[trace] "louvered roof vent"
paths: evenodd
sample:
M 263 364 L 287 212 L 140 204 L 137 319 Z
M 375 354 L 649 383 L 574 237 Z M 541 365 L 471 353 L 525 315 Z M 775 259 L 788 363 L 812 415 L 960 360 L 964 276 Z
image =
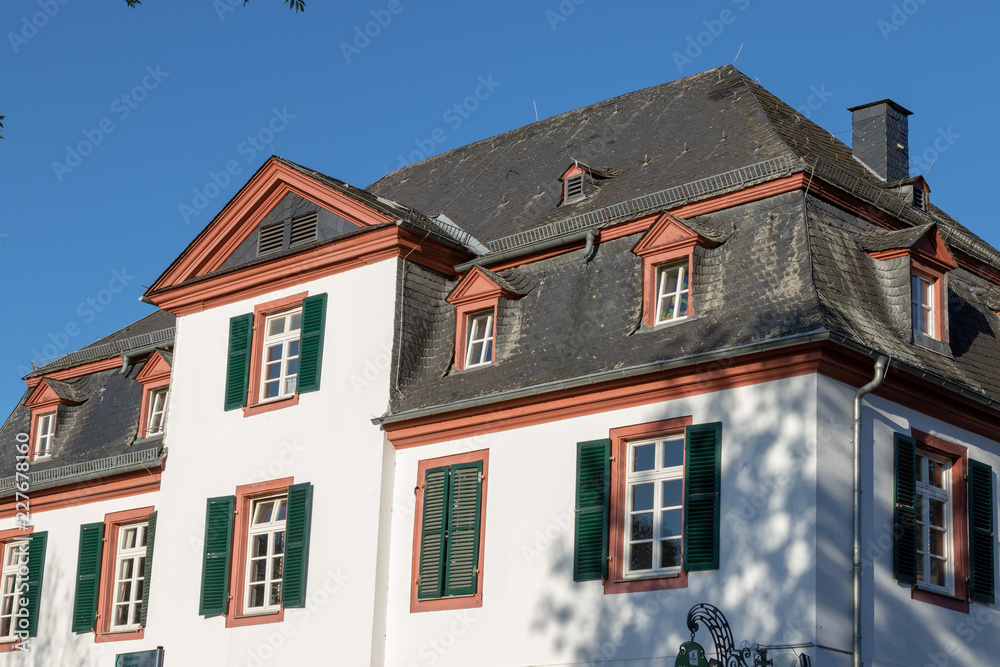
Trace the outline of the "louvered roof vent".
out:
M 308 243 L 317 239 L 318 235 L 318 213 L 314 211 L 309 213 L 260 227 L 258 239 L 258 256 L 276 252 L 283 249 L 292 248 Z
M 308 214 L 291 219 L 290 226 L 290 234 L 289 247 L 292 247 L 315 240 L 317 237 L 318 213 L 313 212 Z
M 258 243 L 258 255 L 262 255 L 280 250 L 283 246 L 284 230 L 284 222 L 278 222 L 260 228 Z

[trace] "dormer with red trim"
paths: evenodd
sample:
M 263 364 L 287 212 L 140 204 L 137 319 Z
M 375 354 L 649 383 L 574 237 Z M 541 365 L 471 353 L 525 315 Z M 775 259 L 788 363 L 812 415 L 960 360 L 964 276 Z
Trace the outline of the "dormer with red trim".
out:
M 563 195 L 562 204 L 571 204 L 582 200 L 586 198 L 584 191 L 584 180 L 588 172 L 576 163 L 565 171 L 560 178 L 563 184 Z
M 948 354 L 948 296 L 947 273 L 958 266 L 938 231 L 936 223 L 924 227 L 888 232 L 881 232 L 870 235 L 863 243 L 868 254 L 876 260 L 886 260 L 902 257 L 909 258 L 910 294 L 910 322 L 913 342 L 943 354 Z
M 447 302 L 456 307 L 455 351 L 454 368 L 460 370 L 490 364 L 495 360 L 497 342 L 495 333 L 500 298 L 516 299 L 523 296 L 499 275 L 475 265 L 447 298 Z
M 652 225 L 632 251 L 643 259 L 643 326 L 650 327 L 673 323 L 694 315 L 694 296 L 690 279 L 694 266 L 694 248 L 698 246 L 708 248 L 717 247 L 718 243 L 697 233 L 678 218 L 666 212 Z
M 162 436 L 164 429 L 172 360 L 172 354 L 162 350 L 156 350 L 148 358 L 145 365 L 136 377 L 137 381 L 142 384 L 142 400 L 137 435 L 137 440 Z
M 87 399 L 79 390 L 64 382 L 50 378 L 42 378 L 24 405 L 31 411 L 29 441 L 29 460 L 48 458 L 53 454 L 61 406 L 74 406 L 82 403 Z

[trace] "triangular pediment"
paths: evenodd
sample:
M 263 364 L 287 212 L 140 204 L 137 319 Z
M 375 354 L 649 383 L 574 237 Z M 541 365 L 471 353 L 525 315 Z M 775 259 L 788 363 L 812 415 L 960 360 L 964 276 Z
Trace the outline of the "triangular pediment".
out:
M 60 402 L 60 398 L 44 378 L 38 385 L 24 405 L 29 409 L 47 405 L 56 404 Z
M 446 299 L 451 304 L 459 304 L 480 299 L 502 296 L 513 298 L 519 295 L 506 287 L 495 274 L 475 265 Z
M 80 390 L 67 383 L 49 378 L 43 378 L 24 405 L 30 409 L 32 409 L 60 404 L 67 405 L 76 405 L 85 401 L 86 397 Z
M 157 350 L 152 353 L 146 363 L 141 372 L 136 376 L 136 380 L 141 383 L 145 383 L 153 381 L 160 380 L 169 376 L 171 372 L 171 363 L 166 359 L 161 351 Z
M 862 238 L 862 245 L 873 259 L 884 260 L 902 256 L 908 256 L 916 260 L 921 261 L 943 272 L 954 269 L 957 265 L 940 234 L 936 224 L 928 224 L 922 232 L 920 228 L 911 228 L 900 230 L 873 232 Z
M 925 261 L 931 259 L 943 265 L 948 270 L 954 269 L 957 265 L 952 257 L 938 231 L 937 225 L 934 225 L 912 245 L 912 252 Z
M 383 205 L 370 194 L 313 172 L 309 173 L 280 158 L 271 157 L 160 277 L 148 291 L 152 293 L 237 264 L 258 260 L 254 238 L 262 224 L 277 210 L 280 216 L 282 207 L 291 212 L 308 209 L 330 219 L 333 231 L 341 233 L 396 221 L 396 217 L 387 212 L 389 202 Z M 248 243 L 253 244 L 254 254 L 251 258 L 247 252 Z
M 689 245 L 696 245 L 699 241 L 699 235 L 688 227 L 679 219 L 668 213 L 664 213 L 652 226 L 646 233 L 634 249 L 635 254 L 642 256 L 666 250 L 670 250 Z

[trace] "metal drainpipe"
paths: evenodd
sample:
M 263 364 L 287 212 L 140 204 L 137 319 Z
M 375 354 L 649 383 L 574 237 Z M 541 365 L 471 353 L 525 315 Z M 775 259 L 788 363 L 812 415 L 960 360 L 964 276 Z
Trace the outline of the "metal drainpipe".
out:
M 869 383 L 858 389 L 854 397 L 853 430 L 854 478 L 854 491 L 853 516 L 854 520 L 853 541 L 853 667 L 862 667 L 861 650 L 861 496 L 860 463 L 861 413 L 862 398 L 879 386 L 883 382 L 889 359 L 884 355 L 880 355 L 875 364 L 875 376 Z

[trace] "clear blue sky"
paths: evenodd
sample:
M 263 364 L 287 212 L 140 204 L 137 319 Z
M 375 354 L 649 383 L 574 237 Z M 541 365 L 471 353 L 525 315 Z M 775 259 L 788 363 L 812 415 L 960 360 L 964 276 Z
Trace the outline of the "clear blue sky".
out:
M 25 389 L 20 377 L 34 357 L 75 350 L 152 311 L 136 300 L 272 152 L 361 187 L 420 155 L 434 154 L 520 126 L 541 118 L 731 62 L 743 46 L 735 66 L 849 143 L 850 106 L 889 97 L 910 109 L 911 162 L 937 157 L 929 176 L 933 201 L 994 245 L 1000 245 L 990 175 L 997 159 L 997 4 L 922 0 L 819 3 L 730 0 L 694 3 L 513 0 L 503 3 L 423 2 L 419 0 L 309 1 L 303 15 L 274 0 L 149 0 L 132 10 L 121 0 L 4 0 L 0 7 L 0 114 L 6 116 L 0 150 L 2 213 L 0 217 L 0 420 L 8 414 Z M 486 79 L 489 96 L 470 113 L 453 112 Z M 238 174 L 224 182 L 227 163 Z

